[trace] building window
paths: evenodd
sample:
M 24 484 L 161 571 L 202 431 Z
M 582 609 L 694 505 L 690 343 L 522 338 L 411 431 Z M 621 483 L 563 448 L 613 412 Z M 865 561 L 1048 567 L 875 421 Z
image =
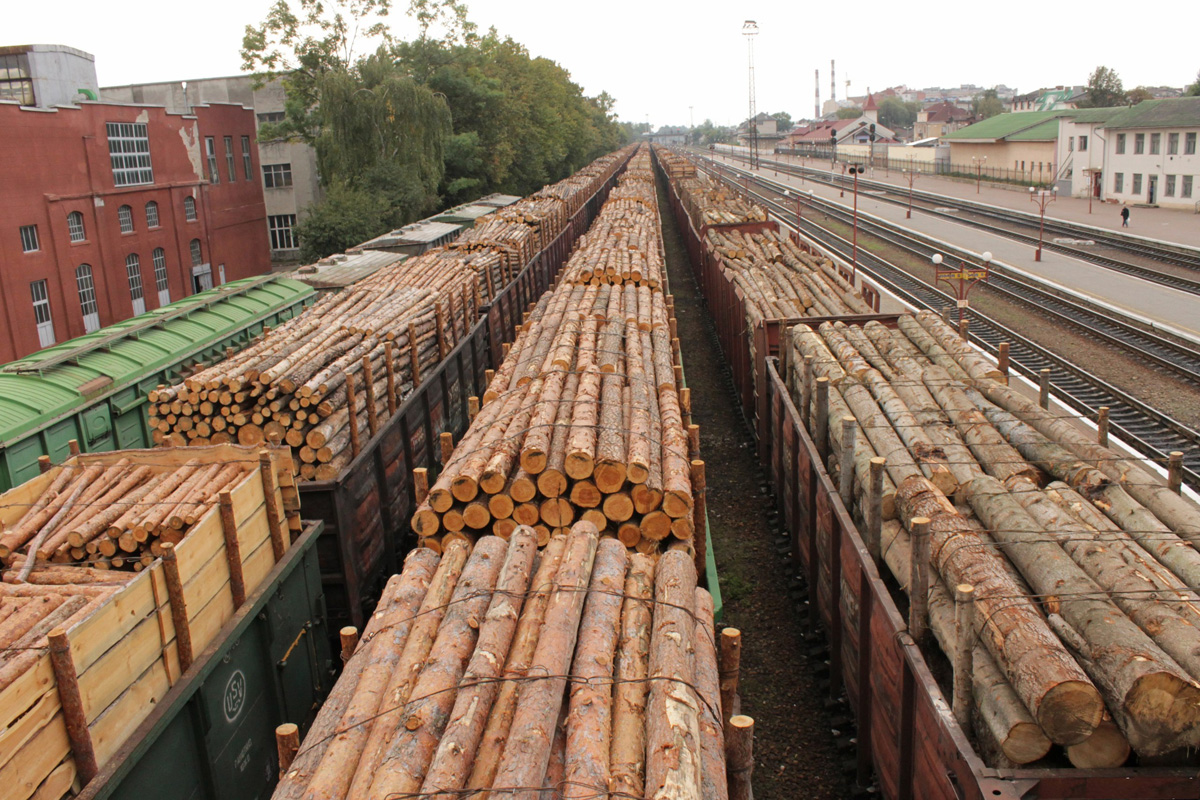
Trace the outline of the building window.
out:
M 290 163 L 275 164 L 263 165 L 264 188 L 283 188 L 292 186 L 292 176 Z
M 1138 173 L 1133 174 L 1132 194 L 1136 196 L 1140 196 L 1142 189 L 1142 174 Z
M 195 200 L 191 197 L 185 197 L 184 202 L 185 217 L 186 221 L 192 222 L 197 221 L 197 212 Z
M 1161 142 L 1161 133 L 1152 133 L 1150 139 L 1150 154 L 1155 155 L 1160 154 Z
M 134 232 L 134 228 L 132 214 L 132 208 L 128 205 L 121 205 L 118 210 L 118 219 L 121 233 L 125 234 Z
M 148 127 L 145 123 L 107 123 L 106 127 L 110 156 L 110 160 L 116 187 L 150 184 L 154 182 L 149 148 Z
M 1134 154 L 1143 154 L 1145 151 L 1145 134 L 1139 133 L 1135 135 Z
M 39 251 L 40 247 L 36 225 L 20 226 L 20 234 L 22 246 L 22 251 L 27 253 Z
M 1122 193 L 1123 189 L 1124 173 L 1115 173 L 1114 180 L 1114 193 Z
M 1179 137 L 1179 133 L 1170 133 L 1168 136 L 1168 155 L 1174 155 L 1178 154 Z
M 168 275 L 166 266 L 165 251 L 163 248 L 157 248 L 152 252 L 152 257 L 157 293 L 158 291 L 159 306 L 165 306 L 171 302 L 170 296 Z
M 76 269 L 77 288 L 86 333 L 94 332 L 100 328 L 99 322 L 98 309 L 91 265 L 84 264 Z
M 83 214 L 76 211 L 68 214 L 67 219 L 70 242 L 81 242 L 86 240 Z
M 1194 155 L 1196 152 L 1196 146 L 1197 134 L 1194 132 L 1185 133 L 1185 140 L 1184 155 Z
M 298 248 L 298 243 L 292 231 L 296 223 L 296 215 L 274 215 L 268 217 L 271 247 L 272 250 L 290 250 Z
M 286 117 L 285 112 L 267 112 L 257 114 L 257 119 L 260 124 L 267 123 L 278 123 L 283 122 Z
M 33 82 L 29 72 L 27 57 L 25 54 L 0 56 L 0 100 L 16 101 L 22 105 L 35 105 L 35 98 L 33 88 Z
M 252 159 L 250 147 L 250 136 L 242 136 L 241 141 L 244 176 L 247 181 L 252 180 Z
M 1193 193 L 1193 176 L 1187 175 L 1182 177 L 1181 196 L 1185 198 L 1191 198 Z
M 45 279 L 30 283 L 36 325 L 40 347 L 46 347 L 55 344 L 55 338 L 50 305 L 48 300 L 47 283 Z
M 1126 134 L 1122 133 L 1117 135 L 1116 140 L 1116 154 L 1125 154 L 1126 148 Z
M 201 243 L 199 239 L 193 239 L 190 243 L 190 253 L 192 265 L 194 267 L 199 266 L 203 263 Z
M 157 201 L 148 201 L 145 207 L 146 219 L 148 228 L 156 228 L 160 226 Z
M 1079 137 L 1079 151 L 1083 152 L 1088 150 L 1088 137 L 1085 135 Z
M 1067 137 L 1068 152 L 1074 152 L 1074 137 Z
M 219 178 L 215 145 L 215 137 L 206 137 L 205 144 L 208 166 L 210 183 L 215 184 L 219 184 Z
M 1168 197 L 1175 197 L 1176 181 L 1176 175 L 1166 175 L 1165 191 L 1164 194 Z
M 228 177 L 230 182 L 236 182 L 235 155 L 233 149 L 233 140 L 232 136 L 224 136 L 224 145 L 227 163 Z
M 134 316 L 140 315 L 145 312 L 145 304 L 142 280 L 140 269 L 140 257 L 136 254 L 130 254 L 126 260 L 127 275 Z

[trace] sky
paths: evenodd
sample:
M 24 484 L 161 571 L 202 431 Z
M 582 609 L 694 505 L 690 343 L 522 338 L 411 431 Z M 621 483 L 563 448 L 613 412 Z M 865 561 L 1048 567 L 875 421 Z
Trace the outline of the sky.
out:
M 492 27 L 566 68 L 589 96 L 605 90 L 615 98 L 620 119 L 652 125 L 729 124 L 745 118 L 748 108 L 748 48 L 742 29 L 745 19 L 755 19 L 761 31 L 754 41 L 757 110 L 811 118 L 814 105 L 814 70 L 820 69 L 821 102 L 830 98 L 830 59 L 836 59 L 838 98 L 857 94 L 903 84 L 912 87 L 1005 84 L 1025 93 L 1046 86 L 1086 84 L 1089 73 L 1101 63 L 1117 71 L 1127 89 L 1140 85 L 1184 86 L 1196 79 L 1200 56 L 1193 44 L 1200 13 L 1192 0 L 1167 0 L 1151 6 L 1110 2 L 1082 4 L 1053 0 L 1009 0 L 1005 3 L 924 3 L 740 2 L 636 0 L 466 0 L 471 17 L 483 30 Z M 52 8 L 35 3 L 14 3 L 5 11 L 1 45 L 43 43 L 65 44 L 95 54 L 100 86 L 221 76 L 241 73 L 240 45 L 245 25 L 262 22 L 273 0 L 207 0 L 202 4 L 139 0 L 123 0 L 119 9 L 89 0 L 58 0 Z M 390 16 L 397 36 L 411 36 L 415 26 L 403 14 L 404 0 L 395 0 L 401 7 Z

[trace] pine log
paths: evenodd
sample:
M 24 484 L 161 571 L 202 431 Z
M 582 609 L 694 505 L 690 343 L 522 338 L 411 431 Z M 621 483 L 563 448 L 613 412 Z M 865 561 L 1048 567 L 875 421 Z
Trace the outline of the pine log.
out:
M 645 709 L 649 686 L 646 680 L 648 674 L 655 563 L 653 558 L 635 552 L 630 558 L 630 565 L 625 581 L 616 664 L 616 683 L 613 690 L 612 745 L 610 755 L 611 793 L 618 794 L 623 792 L 632 797 L 643 796 L 645 773 Z
M 695 656 L 695 677 L 700 706 L 701 775 L 702 797 L 706 800 L 726 800 L 728 793 L 726 775 L 723 711 L 721 706 L 713 600 L 708 591 L 697 587 L 695 593 L 697 614 Z

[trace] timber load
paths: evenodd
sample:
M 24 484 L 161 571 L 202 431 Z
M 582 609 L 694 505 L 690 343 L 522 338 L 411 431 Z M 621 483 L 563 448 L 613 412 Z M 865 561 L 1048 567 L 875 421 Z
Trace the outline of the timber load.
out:
M 674 183 L 682 179 L 695 178 L 697 174 L 696 166 L 693 162 L 669 149 L 655 146 L 654 153 L 659 160 L 665 172 Z
M 650 553 L 677 541 L 690 545 L 698 527 L 703 537 L 703 518 L 693 497 L 692 471 L 704 469 L 698 459 L 698 431 L 690 425 L 690 394 L 681 384 L 678 344 L 669 296 L 642 283 L 573 283 L 619 234 L 606 238 L 588 233 L 563 270 L 563 283 L 540 298 L 489 384 L 468 431 L 446 459 L 432 488 L 422 470 L 415 475 L 418 508 L 411 522 L 423 545 L 439 548 L 456 539 L 472 539 L 490 532 L 505 538 L 519 525 L 533 526 L 543 543 L 581 518 L 616 534 L 624 544 Z M 613 196 L 604 207 L 596 223 L 602 231 L 618 230 L 605 222 L 624 215 L 626 199 Z M 644 261 L 661 263 L 661 240 L 657 233 L 640 240 L 656 254 Z M 625 174 L 622 183 L 642 180 Z
M 73 795 L 112 757 L 216 637 L 244 601 L 258 589 L 300 531 L 297 494 L 290 455 L 285 448 L 254 449 L 225 445 L 204 448 L 139 450 L 78 455 L 0 496 L 0 515 L 7 554 L 0 584 L 0 776 L 7 798 L 52 800 Z M 85 547 L 91 541 L 113 542 L 117 555 L 92 554 Z M 76 541 L 84 541 L 85 558 L 76 558 Z M 132 551 L 124 543 L 132 535 Z
M 677 184 L 681 201 L 689 218 L 698 230 L 704 226 L 721 225 L 736 225 L 767 221 L 768 215 L 765 208 L 738 195 L 735 189 L 729 187 L 703 173 L 698 173 L 693 177 L 680 179 Z
M 712 597 L 698 585 L 695 567 L 686 552 L 670 551 L 654 557 L 631 551 L 584 520 L 539 547 L 537 533 L 520 525 L 506 539 L 486 535 L 473 544 L 453 540 L 440 553 L 421 547 L 408 554 L 402 572 L 388 581 L 377 610 L 348 657 L 345 669 L 289 764 L 284 765 L 275 800 L 405 797 L 583 798 L 612 796 L 688 800 L 728 797 L 726 729 L 732 759 L 741 751 L 750 719 L 736 716 L 736 631 L 715 632 Z
M 1052 413 L 1006 384 L 1008 377 L 931 311 L 901 317 L 895 330 L 878 323 L 795 325 L 787 346 L 788 382 L 801 414 L 871 550 L 907 593 L 913 585 L 927 589 L 912 600 L 911 631 L 927 629 L 953 662 L 955 714 L 976 736 L 980 751 L 996 766 L 1038 762 L 1056 745 L 1073 765 L 1087 767 L 1120 767 L 1133 755 L 1159 764 L 1190 763 L 1200 735 L 1200 507 L 1171 489 L 1141 463 L 1112 451 L 1060 413 Z

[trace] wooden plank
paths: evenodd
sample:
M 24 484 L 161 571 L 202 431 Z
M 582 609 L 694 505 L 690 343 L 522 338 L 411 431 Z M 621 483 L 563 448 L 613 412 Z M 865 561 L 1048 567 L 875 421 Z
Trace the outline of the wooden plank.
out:
M 69 754 L 70 747 L 63 716 L 60 712 L 31 739 L 4 768 L 0 768 L 0 786 L 4 786 L 5 800 L 27 800 L 44 780 Z
M 120 747 L 165 696 L 170 689 L 170 684 L 164 664 L 160 660 L 155 662 L 89 725 L 98 764 L 102 767 L 117 751 Z
M 0 734 L 0 768 L 7 764 L 18 752 L 26 744 L 56 715 L 60 713 L 60 702 L 56 691 L 47 691 L 42 695 L 28 712 Z
M 47 653 L 31 668 L 14 680 L 0 696 L 0 725 L 7 727 L 38 702 L 44 694 L 54 689 L 55 681 L 53 670 Z
M 76 777 L 76 770 L 73 759 L 68 758 L 55 769 L 51 773 L 42 783 L 29 800 L 58 800 L 67 795 Z

